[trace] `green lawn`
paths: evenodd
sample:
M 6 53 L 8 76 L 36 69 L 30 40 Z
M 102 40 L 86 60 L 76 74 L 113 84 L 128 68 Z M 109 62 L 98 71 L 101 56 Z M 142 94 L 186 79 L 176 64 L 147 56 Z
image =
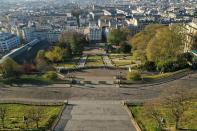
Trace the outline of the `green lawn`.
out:
M 62 67 L 62 66 L 68 68 L 75 68 L 77 65 L 80 59 L 80 57 L 74 57 L 71 59 L 65 59 L 65 61 L 61 63 L 57 64 L 55 64 L 55 66 Z
M 145 74 L 143 76 L 144 79 L 147 80 L 153 80 L 160 79 L 164 78 L 171 77 L 173 76 L 182 73 L 180 74 L 186 73 L 190 70 L 186 69 L 182 69 L 184 70 L 181 70 L 173 72 L 164 73 L 151 75 Z
M 85 66 L 103 66 L 104 64 L 103 63 L 102 56 L 88 56 Z
M 116 66 L 120 67 L 121 66 L 130 65 L 131 63 L 131 61 L 129 60 L 112 60 L 112 61 L 115 65 Z
M 23 118 L 24 116 L 28 116 L 28 112 L 33 109 L 36 109 L 42 111 L 41 115 L 41 119 L 39 122 L 39 129 L 37 129 L 36 124 L 35 122 L 29 119 L 29 128 L 33 130 L 39 130 L 39 131 L 43 130 L 43 131 L 50 127 L 52 123 L 55 119 L 60 111 L 62 107 L 63 106 L 34 106 L 30 105 L 14 104 L 0 104 L 0 108 L 3 107 L 5 107 L 6 111 L 5 124 L 5 128 L 3 129 L 18 130 L 23 130 L 27 127 L 26 126 L 24 123 Z M 0 130 L 3 130 L 2 123 L 0 123 Z
M 114 65 L 119 67 L 120 66 L 130 65 L 131 63 L 131 55 L 121 54 L 110 54 L 110 56 L 109 56 L 112 61 L 112 62 Z
M 10 85 L 15 84 L 19 85 L 22 84 L 28 84 L 43 85 L 47 85 L 55 83 L 62 83 L 66 82 L 59 79 L 55 80 L 50 80 L 44 77 L 42 76 L 44 75 L 23 75 L 17 78 L 3 79 L 1 77 L 0 82 L 1 83 Z
M 159 79 L 159 81 L 162 80 L 171 79 L 175 77 L 176 76 L 181 76 L 179 77 L 186 75 L 188 73 L 189 69 L 185 69 L 181 70 L 173 72 L 164 73 L 158 74 L 150 74 L 142 73 L 142 79 L 144 79 L 139 81 L 129 80 L 121 80 L 121 83 L 124 84 L 140 84 L 146 82 L 157 82 Z
M 145 131 L 157 131 L 156 124 L 156 122 L 151 118 L 146 115 L 146 110 L 142 107 L 144 106 L 131 106 L 130 108 L 133 115 L 135 119 L 139 125 L 142 130 Z M 180 123 L 179 122 L 180 128 L 184 129 L 193 130 L 197 129 L 197 113 L 196 106 L 197 108 L 197 103 L 191 105 L 189 109 L 185 113 Z M 167 127 L 173 129 L 171 128 L 175 126 L 174 125 L 173 120 L 168 116 L 167 115 L 167 111 L 169 111 L 169 109 L 163 109 L 162 107 L 161 111 L 162 110 L 164 117 L 167 121 L 166 120 L 167 126 Z
M 5 84 L 37 84 L 44 85 L 51 84 L 51 81 L 46 79 L 40 75 L 25 75 L 21 76 L 18 78 L 1 79 L 0 81 Z

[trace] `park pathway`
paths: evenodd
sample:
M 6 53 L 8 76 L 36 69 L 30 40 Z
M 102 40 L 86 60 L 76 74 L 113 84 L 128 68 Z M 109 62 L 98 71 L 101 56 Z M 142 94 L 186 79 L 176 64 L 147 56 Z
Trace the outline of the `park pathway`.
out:
M 113 65 L 108 55 L 103 55 L 105 56 L 101 56 L 103 57 L 103 61 L 106 67 L 107 66 L 113 66 Z
M 121 101 L 87 101 L 84 100 L 80 101 L 69 101 L 68 104 L 69 104 L 64 111 L 58 124 L 55 129 L 55 131 L 136 131 L 136 130 L 133 125 L 132 125 L 128 114 L 121 104 Z
M 85 67 L 85 64 L 87 59 L 87 55 L 83 55 L 79 62 L 78 66 L 76 67 L 80 68 Z

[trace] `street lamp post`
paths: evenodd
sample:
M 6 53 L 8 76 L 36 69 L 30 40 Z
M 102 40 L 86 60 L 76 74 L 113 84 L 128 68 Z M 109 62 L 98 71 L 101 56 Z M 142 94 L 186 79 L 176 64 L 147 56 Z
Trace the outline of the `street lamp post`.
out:
M 122 72 L 120 71 L 118 71 L 116 76 L 118 88 L 119 87 L 121 86 L 121 76 Z
M 69 78 L 71 82 L 70 83 L 70 87 L 72 87 L 74 76 L 75 75 L 71 74 L 70 73 Z
M 119 88 L 121 85 L 121 78 L 122 72 L 120 70 L 119 75 Z

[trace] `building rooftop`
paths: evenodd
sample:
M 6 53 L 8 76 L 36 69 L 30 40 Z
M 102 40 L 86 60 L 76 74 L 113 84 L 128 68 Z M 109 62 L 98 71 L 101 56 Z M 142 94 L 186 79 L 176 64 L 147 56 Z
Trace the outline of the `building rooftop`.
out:
M 15 36 L 15 35 L 8 33 L 4 32 L 0 32 L 0 41 L 4 41 L 9 39 Z

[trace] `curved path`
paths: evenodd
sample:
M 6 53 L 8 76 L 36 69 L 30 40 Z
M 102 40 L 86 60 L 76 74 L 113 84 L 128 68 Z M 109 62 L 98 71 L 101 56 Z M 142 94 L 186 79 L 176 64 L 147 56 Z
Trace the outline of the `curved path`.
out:
M 132 87 L 126 88 L 119 88 L 114 85 L 101 85 L 93 86 L 89 85 L 85 86 L 78 86 L 72 85 L 74 86 L 70 88 L 66 85 L 62 84 L 43 86 L 34 86 L 28 85 L 30 86 L 16 87 L 4 86 L 0 86 L 0 99 L 22 99 L 26 100 L 27 99 L 48 100 L 54 100 L 63 101 L 67 99 L 72 100 L 127 100 L 138 101 L 142 101 L 156 97 L 168 87 L 173 86 L 179 86 L 191 88 L 197 88 L 197 73 L 195 73 L 190 76 L 190 78 L 186 76 L 180 79 L 161 84 L 158 85 L 158 84 L 146 86 L 142 86 L 141 84 L 137 85 L 138 84 L 130 86 Z
M 167 87 L 176 86 L 192 88 L 197 92 L 197 73 L 193 73 L 190 77 L 187 76 L 180 79 L 157 85 L 141 86 L 143 85 L 134 85 L 128 88 L 119 88 L 114 85 L 107 86 L 103 85 L 91 86 L 74 86 L 70 88 L 63 84 L 61 85 L 35 86 L 12 87 L 6 86 L 0 86 L 0 100 L 8 100 L 12 101 L 13 100 L 17 101 L 18 100 L 22 101 L 31 100 L 38 102 L 55 101 L 62 102 L 60 101 L 68 100 L 69 104 L 68 108 L 64 112 L 60 122 L 55 130 L 60 131 L 69 131 L 73 130 L 78 131 L 84 130 L 91 131 L 95 130 L 102 131 L 117 131 L 121 130 L 128 131 L 135 131 L 129 120 L 127 113 L 120 107 L 122 105 L 115 103 L 122 100 L 126 100 L 132 102 L 142 102 L 156 97 L 160 95 Z M 104 104 L 102 103 L 107 101 L 110 103 Z M 106 121 L 103 120 L 106 119 Z

